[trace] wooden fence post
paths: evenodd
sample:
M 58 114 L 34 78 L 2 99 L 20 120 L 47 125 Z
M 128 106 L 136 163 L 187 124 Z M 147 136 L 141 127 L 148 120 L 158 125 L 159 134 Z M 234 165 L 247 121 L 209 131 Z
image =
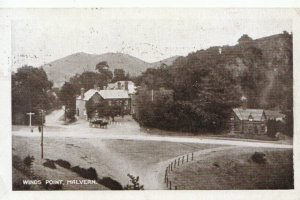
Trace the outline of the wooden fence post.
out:
M 171 164 L 171 170 L 172 172 L 173 163 L 172 161 Z
M 194 155 L 193 157 L 193 151 L 192 154 L 192 161 L 193 159 Z
M 169 187 L 171 191 L 172 189 L 172 185 L 170 180 L 169 182 Z
M 173 187 L 176 189 L 174 190 L 177 190 L 177 186 Z

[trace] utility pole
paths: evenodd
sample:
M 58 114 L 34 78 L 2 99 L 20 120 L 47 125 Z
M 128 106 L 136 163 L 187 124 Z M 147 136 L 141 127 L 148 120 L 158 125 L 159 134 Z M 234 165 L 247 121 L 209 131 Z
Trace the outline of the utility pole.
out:
M 30 112 L 25 114 L 29 115 L 29 125 L 31 132 L 33 132 L 32 125 L 32 115 L 36 114 L 34 113 Z
M 42 108 L 41 111 L 41 121 L 42 119 L 41 124 L 42 122 L 41 129 L 41 157 L 43 160 L 44 155 L 43 154 L 43 133 L 44 119 L 44 114 L 45 112 Z
M 151 99 L 153 103 L 154 100 L 154 92 L 152 88 L 151 93 Z

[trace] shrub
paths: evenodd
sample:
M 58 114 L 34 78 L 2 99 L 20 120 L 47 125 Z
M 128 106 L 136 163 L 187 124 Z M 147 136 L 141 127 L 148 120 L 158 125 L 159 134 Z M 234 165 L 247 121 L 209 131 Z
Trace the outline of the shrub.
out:
M 126 190 L 144 190 L 144 186 L 139 184 L 139 176 L 135 177 L 132 175 L 129 174 L 127 175 L 130 179 L 130 184 L 128 184 L 123 188 Z
M 71 170 L 72 171 L 76 173 L 82 177 L 85 178 L 92 180 L 97 180 L 98 178 L 98 177 L 97 173 L 95 169 L 91 167 L 87 169 L 79 167 L 80 166 L 74 166 L 76 167 L 72 167 Z
M 30 177 L 34 174 L 33 173 L 31 169 L 31 166 L 25 165 L 24 161 L 25 159 L 22 161 L 20 157 L 13 155 L 12 160 L 12 166 L 16 169 L 23 173 L 25 175 Z
M 253 157 L 251 157 L 254 162 L 261 164 L 261 163 L 265 163 L 266 161 L 266 155 L 264 153 L 260 152 L 256 152 L 251 156 Z
M 103 185 L 112 190 L 123 190 L 123 188 L 121 184 L 117 181 L 109 177 L 103 177 L 102 179 L 98 179 L 97 181 L 98 183 Z
M 61 159 L 59 159 L 53 162 L 57 163 L 56 164 L 64 168 L 69 169 L 70 169 L 71 165 L 69 162 Z
M 47 159 L 46 162 L 43 163 L 43 166 L 53 169 L 57 169 L 56 168 L 54 161 L 52 160 Z
M 25 157 L 23 161 L 23 162 L 26 166 L 31 167 L 34 160 L 34 157 L 33 156 L 29 156 L 29 155 Z

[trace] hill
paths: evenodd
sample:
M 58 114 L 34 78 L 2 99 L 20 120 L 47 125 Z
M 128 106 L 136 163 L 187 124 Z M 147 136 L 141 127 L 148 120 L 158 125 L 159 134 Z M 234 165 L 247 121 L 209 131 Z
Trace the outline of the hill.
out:
M 239 39 L 237 44 L 232 46 L 215 46 L 204 50 L 200 50 L 191 53 L 184 57 L 178 57 L 171 66 L 162 68 L 149 70 L 141 76 L 139 85 L 141 85 L 137 99 L 138 115 L 137 119 L 139 123 L 145 126 L 168 130 L 177 131 L 201 133 L 222 131 L 228 128 L 228 121 L 232 112 L 232 108 L 243 105 L 249 108 L 259 108 L 279 110 L 287 114 L 285 133 L 292 135 L 292 131 L 289 127 L 293 127 L 293 67 L 292 34 L 285 32 L 284 33 L 257 39 L 253 39 L 246 35 L 244 35 Z M 148 98 L 151 88 L 156 89 L 164 88 L 173 90 L 173 94 L 171 99 L 166 101 L 166 95 L 161 95 L 161 99 L 154 101 Z M 241 102 L 242 96 L 247 97 Z
M 167 58 L 157 62 L 151 63 L 153 66 L 154 67 L 159 67 L 163 64 L 165 64 L 169 66 L 173 64 L 173 62 L 180 56 L 173 56 L 169 58 Z
M 181 57 L 175 61 L 172 67 L 174 69 L 179 68 L 185 65 L 185 67 L 191 67 L 196 69 L 204 64 L 206 68 L 214 68 L 218 70 L 227 69 L 230 73 L 235 81 L 237 86 L 240 88 L 239 92 L 248 98 L 248 107 L 255 107 L 279 109 L 287 109 L 292 97 L 293 66 L 292 62 L 293 56 L 292 34 L 285 32 L 282 33 L 278 34 L 256 39 L 252 39 L 246 34 L 241 37 L 236 45 L 232 46 L 219 46 L 211 47 L 205 50 L 201 50 L 191 53 L 186 57 Z M 230 75 L 226 78 L 230 79 Z M 198 62 L 201 64 L 196 64 Z
M 49 63 L 42 66 L 48 76 L 49 80 L 53 81 L 55 87 L 61 87 L 64 82 L 69 80 L 69 78 L 73 76 L 77 73 L 79 74 L 85 71 L 95 71 L 96 64 L 102 61 L 107 61 L 110 67 L 111 72 L 112 71 L 117 68 L 122 68 L 127 73 L 134 76 L 139 75 L 148 68 L 155 67 L 153 68 L 159 67 L 162 62 L 168 65 L 172 64 L 177 57 L 176 56 L 169 58 L 163 60 L 158 62 L 153 63 L 149 63 L 135 57 L 126 54 L 118 53 L 107 53 L 99 55 L 93 54 L 89 54 L 80 52 L 62 58 Z

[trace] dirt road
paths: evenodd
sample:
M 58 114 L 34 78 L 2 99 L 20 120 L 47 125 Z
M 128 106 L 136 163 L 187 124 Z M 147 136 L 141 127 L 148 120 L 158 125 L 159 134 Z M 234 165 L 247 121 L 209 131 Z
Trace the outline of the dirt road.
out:
M 163 178 L 164 171 L 169 162 L 180 156 L 193 152 L 195 152 L 195 156 L 199 157 L 212 151 L 222 151 L 228 148 L 238 148 L 242 147 L 261 148 L 283 148 L 292 149 L 293 145 L 274 143 L 276 142 L 264 142 L 248 140 L 235 140 L 199 137 L 167 136 L 150 135 L 139 127 L 139 125 L 129 117 L 122 119 L 117 119 L 116 123 L 110 125 L 108 129 L 89 128 L 87 121 L 79 121 L 71 125 L 62 125 L 56 121 L 62 112 L 55 112 L 50 117 L 46 117 L 47 122 L 44 131 L 44 144 L 45 158 L 54 159 L 63 159 L 68 161 L 74 166 L 78 165 L 85 168 L 94 167 L 101 177 L 108 176 L 118 181 L 123 185 L 127 184 L 129 180 L 127 174 L 129 173 L 135 176 L 140 176 L 141 183 L 145 185 L 145 189 L 166 189 Z M 12 130 L 14 154 L 24 157 L 28 155 L 32 155 L 36 157 L 40 157 L 40 134 L 35 127 L 34 132 L 30 132 L 29 128 L 25 126 L 14 126 Z

